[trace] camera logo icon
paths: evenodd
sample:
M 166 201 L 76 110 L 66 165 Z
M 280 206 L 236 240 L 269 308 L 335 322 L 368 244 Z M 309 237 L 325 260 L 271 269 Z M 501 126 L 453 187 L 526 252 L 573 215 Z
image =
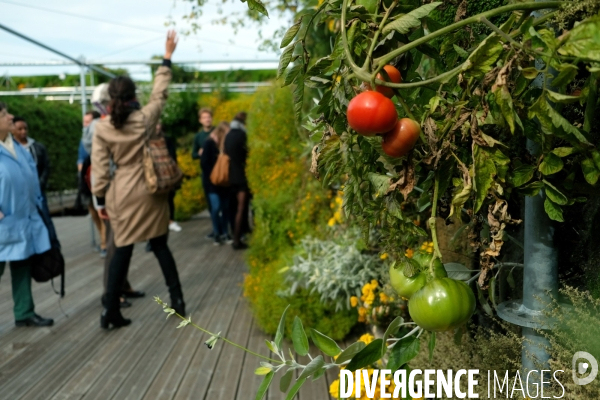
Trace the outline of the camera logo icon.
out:
M 573 357 L 572 362 L 573 380 L 576 385 L 586 385 L 594 381 L 598 374 L 598 363 L 596 359 L 590 354 L 586 352 L 577 352 Z M 589 374 L 587 377 L 579 378 L 578 375 L 583 375 L 589 372 Z

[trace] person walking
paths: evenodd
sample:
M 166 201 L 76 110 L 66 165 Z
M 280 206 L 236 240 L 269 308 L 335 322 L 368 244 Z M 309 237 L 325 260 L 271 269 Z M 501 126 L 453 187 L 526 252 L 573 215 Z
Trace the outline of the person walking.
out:
M 54 321 L 40 316 L 36 314 L 31 288 L 31 257 L 36 254 L 40 254 L 49 250 L 51 246 L 48 231 L 38 211 L 38 207 L 42 207 L 42 196 L 38 176 L 33 158 L 30 153 L 15 140 L 10 132 L 14 130 L 13 118 L 4 103 L 0 103 L 0 276 L 2 276 L 7 262 L 10 263 L 15 322 L 15 326 L 52 326 Z
M 163 64 L 156 72 L 154 79 L 154 87 L 148 104 L 141 108 L 136 98 L 136 86 L 130 78 L 123 76 L 112 79 L 109 84 L 110 106 L 110 117 L 99 121 L 93 138 L 92 153 L 92 191 L 99 201 L 99 212 L 102 218 L 110 219 L 114 235 L 115 251 L 110 263 L 104 309 L 101 316 L 101 328 L 128 326 L 132 321 L 120 315 L 119 298 L 128 270 L 135 243 L 150 240 L 152 250 L 158 260 L 171 296 L 171 307 L 181 315 L 185 315 L 185 304 L 175 261 L 167 244 L 169 215 L 167 194 L 152 194 L 147 190 L 144 172 L 143 161 L 146 138 L 156 137 L 156 126 L 167 98 L 168 85 L 171 79 L 171 57 L 177 45 L 177 37 L 174 31 L 169 31 L 166 42 L 166 49 Z M 111 158 L 116 166 L 112 180 L 109 166 Z
M 211 205 L 210 213 L 213 227 L 214 237 L 214 245 L 219 245 L 223 242 L 233 243 L 229 234 L 228 227 L 229 217 L 228 219 L 229 194 L 226 187 L 216 186 L 210 181 L 210 177 L 218 158 L 219 154 L 224 151 L 224 146 L 225 138 L 230 128 L 228 122 L 221 122 L 210 134 L 208 138 L 204 141 L 203 150 L 201 158 L 201 166 L 203 173 L 203 185 L 207 194 L 207 198 Z
M 224 147 L 225 152 L 230 158 L 229 179 L 231 195 L 237 204 L 235 216 L 232 220 L 234 228 L 234 234 L 232 246 L 235 250 L 242 250 L 248 247 L 241 239 L 242 231 L 244 222 L 244 218 L 248 204 L 249 190 L 245 169 L 248 152 L 247 147 L 247 139 L 245 123 L 248 115 L 244 112 L 239 112 L 231 123 L 229 133 L 225 136 Z
M 198 113 L 199 121 L 201 128 L 199 132 L 195 135 L 192 148 L 192 158 L 195 159 L 200 160 L 203 151 L 204 143 L 214 129 L 213 122 L 213 113 L 211 109 L 203 106 Z M 207 177 L 205 172 L 202 169 L 202 181 L 204 194 L 207 199 L 207 206 L 208 210 L 212 215 L 211 208 L 211 204 L 208 200 L 208 193 L 205 184 Z M 205 236 L 210 239 L 215 237 L 215 230 Z

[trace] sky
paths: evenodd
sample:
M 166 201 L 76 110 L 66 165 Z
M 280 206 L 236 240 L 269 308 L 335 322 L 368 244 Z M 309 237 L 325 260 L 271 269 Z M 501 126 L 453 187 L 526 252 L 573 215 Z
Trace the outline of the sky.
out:
M 96 62 L 149 60 L 151 56 L 164 53 L 165 22 L 170 18 L 177 23 L 176 29 L 183 31 L 188 27 L 181 17 L 190 9 L 190 2 L 183 0 L 47 0 L 43 1 L 25 0 L 0 0 L 0 24 L 32 38 L 75 58 L 81 57 Z M 286 19 L 273 14 L 267 24 L 260 27 L 253 25 L 240 28 L 236 36 L 231 26 L 215 25 L 210 22 L 229 13 L 244 10 L 247 5 L 238 0 L 230 0 L 224 4 L 219 0 L 207 0 L 201 17 L 197 21 L 202 27 L 198 33 L 182 37 L 172 61 L 225 61 L 225 63 L 197 65 L 200 70 L 222 70 L 242 68 L 252 69 L 277 67 L 278 53 L 259 51 L 259 28 L 267 38 L 277 29 L 287 24 Z M 0 63 L 61 61 L 61 57 L 0 29 Z M 34 67 L 0 65 L 0 76 L 47 75 L 59 75 L 63 73 L 79 73 L 79 68 L 66 66 Z M 124 66 L 136 80 L 150 80 L 150 73 L 145 65 Z M 266 60 L 272 62 L 241 65 L 226 62 L 236 60 Z M 67 13 L 85 16 L 104 21 L 94 21 L 69 15 Z M 218 4 L 222 4 L 223 14 L 218 13 Z M 44 8 L 58 12 L 48 12 L 38 8 Z M 117 64 L 110 68 L 119 68 Z

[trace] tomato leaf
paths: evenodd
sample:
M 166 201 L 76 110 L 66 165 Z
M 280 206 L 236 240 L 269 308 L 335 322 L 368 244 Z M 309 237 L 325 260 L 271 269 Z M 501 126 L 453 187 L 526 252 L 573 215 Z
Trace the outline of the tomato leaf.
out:
M 411 29 L 421 25 L 421 19 L 429 15 L 432 11 L 444 2 L 434 2 L 432 3 L 426 4 L 406 14 L 402 15 L 385 26 L 383 30 L 383 34 L 386 34 L 390 31 L 394 30 L 402 34 L 408 33 Z
M 519 117 L 515 112 L 511 95 L 506 85 L 501 85 L 495 92 L 495 98 L 496 102 L 500 108 L 501 113 L 508 125 L 512 134 L 516 133 L 515 132 L 515 125 L 518 125 L 523 131 L 523 127 Z
M 296 316 L 293 323 L 292 332 L 292 337 L 293 345 L 295 350 L 300 356 L 304 356 L 308 353 L 309 349 L 309 345 L 307 336 L 303 327 L 303 325 L 299 317 Z
M 288 369 L 288 370 L 280 379 L 280 385 L 279 387 L 281 392 L 283 393 L 287 392 L 293 378 L 294 370 L 292 369 Z
M 333 60 L 329 57 L 323 57 L 318 60 L 314 63 L 312 67 L 310 67 L 307 73 L 308 76 L 313 76 L 322 74 L 322 73 L 327 71 L 332 65 L 333 64 Z
M 270 371 L 265 377 L 260 386 L 256 395 L 255 400 L 261 400 L 264 398 L 267 391 L 272 381 L 274 376 L 274 371 Z
M 597 44 L 600 43 L 600 16 L 594 16 L 583 21 L 574 27 L 568 34 L 567 40 L 559 50 L 559 54 L 595 61 L 600 61 L 600 49 Z
M 536 196 L 539 192 L 539 190 L 543 187 L 543 183 L 539 181 L 535 181 L 531 183 L 520 188 L 519 189 L 522 194 L 529 196 Z
M 344 350 L 337 358 L 334 362 L 338 365 L 350 360 L 357 354 L 366 347 L 365 343 L 361 341 L 357 341 Z
M 562 170 L 564 165 L 562 159 L 558 156 L 552 153 L 548 153 L 544 155 L 543 161 L 540 164 L 538 169 L 541 173 L 545 175 L 551 175 L 556 173 Z
M 533 177 L 535 170 L 533 166 L 524 164 L 515 168 L 511 176 L 509 176 L 509 182 L 515 187 L 519 187 L 530 181 Z
M 483 309 L 489 316 L 493 317 L 493 311 L 487 300 L 484 296 L 482 291 L 479 285 L 475 285 L 477 286 L 478 296 L 479 301 Z
M 570 64 L 560 64 L 556 67 L 559 73 L 552 81 L 552 86 L 559 88 L 565 86 L 571 82 L 576 76 L 578 72 L 578 67 L 574 65 Z
M 480 43 L 480 44 L 470 55 L 463 65 L 462 70 L 473 76 L 480 77 L 484 75 L 492 69 L 498 58 L 503 51 L 503 46 L 498 36 L 493 35 L 488 37 Z
M 365 367 L 370 365 L 381 359 L 383 355 L 382 345 L 383 341 L 382 339 L 377 339 L 372 342 L 368 344 L 365 348 L 355 355 L 347 366 L 346 369 L 350 371 L 354 371 Z
M 334 340 L 319 332 L 314 329 L 311 329 L 311 337 L 315 345 L 328 356 L 334 357 L 341 353 L 341 350 L 337 344 Z
M 371 182 L 375 191 L 375 195 L 378 197 L 380 196 L 384 196 L 388 189 L 391 183 L 391 178 L 388 176 L 375 173 L 369 173 L 368 176 L 369 181 Z
M 280 45 L 280 48 L 284 48 L 290 44 L 297 34 L 301 26 L 303 16 L 298 19 L 298 20 L 295 24 L 290 27 L 285 34 Z
M 281 342 L 283 338 L 285 327 L 285 320 L 289 306 L 289 304 L 284 311 L 281 317 L 275 337 L 274 342 L 277 348 L 281 348 Z
M 559 205 L 566 205 L 568 202 L 568 198 L 554 186 L 549 182 L 545 180 L 542 181 L 545 185 L 545 192 L 549 199 L 553 201 L 555 203 Z
M 431 332 L 431 336 L 428 344 L 429 356 L 429 363 L 431 363 L 433 359 L 433 355 L 436 343 L 436 332 Z
M 420 348 L 420 340 L 414 336 L 409 336 L 402 339 L 395 344 L 391 351 L 388 362 L 386 368 L 391 370 L 394 372 L 400 368 L 418 355 Z
M 579 96 L 573 96 L 561 94 L 553 91 L 547 90 L 546 91 L 546 95 L 551 102 L 558 103 L 573 103 L 579 101 L 580 101 L 581 97 Z
M 552 220 L 560 222 L 564 222 L 563 214 L 562 211 L 561 207 L 554 203 L 548 198 L 546 198 L 544 202 L 544 208 L 547 214 Z
M 304 66 L 300 64 L 296 64 L 290 69 L 288 71 L 285 77 L 283 87 L 287 86 L 293 83 L 298 77 L 301 73 L 303 67 Z
M 474 212 L 478 212 L 482 205 L 487 195 L 489 189 L 492 185 L 494 176 L 496 175 L 496 167 L 489 151 L 475 144 L 473 145 L 474 171 L 474 188 L 476 195 L 475 194 Z
M 464 58 L 468 58 L 469 54 L 469 53 L 462 48 L 458 46 L 455 44 L 453 44 L 454 51 L 455 50 L 458 54 L 459 56 Z
M 532 80 L 536 78 L 539 74 L 541 72 L 534 67 L 527 67 L 521 69 L 521 72 L 524 77 L 530 80 Z
M 559 147 L 552 150 L 552 153 L 562 158 L 570 155 L 574 153 L 575 151 L 576 150 L 572 147 Z
M 582 170 L 585 180 L 591 185 L 595 185 L 598 180 L 600 176 L 600 172 L 595 165 L 594 161 L 590 158 L 585 158 L 581 163 Z

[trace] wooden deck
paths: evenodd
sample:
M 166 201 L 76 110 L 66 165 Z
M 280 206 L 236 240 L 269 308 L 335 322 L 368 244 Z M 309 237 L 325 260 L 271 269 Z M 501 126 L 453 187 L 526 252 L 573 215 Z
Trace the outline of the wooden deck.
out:
M 48 328 L 16 328 L 14 324 L 9 268 L 0 281 L 0 399 L 201 399 L 252 400 L 262 379 L 253 373 L 258 364 L 258 359 L 220 341 L 212 351 L 202 343 L 209 338 L 194 328 L 175 329 L 179 321 L 173 318 L 166 319 L 161 307 L 151 298 L 156 295 L 169 302 L 169 297 L 156 259 L 139 244 L 135 250 L 129 275 L 132 285 L 148 294 L 145 298 L 132 300 L 133 306 L 122 313 L 134 321 L 129 327 L 107 332 L 99 328 L 100 300 L 102 289 L 103 261 L 90 247 L 89 217 L 66 217 L 54 219 L 67 263 L 66 296 L 61 300 L 53 293 L 50 284 L 34 284 L 33 292 L 38 315 L 55 318 L 55 326 Z M 258 329 L 243 297 L 241 285 L 246 268 L 241 253 L 232 251 L 230 246 L 215 247 L 203 236 L 210 230 L 209 219 L 198 219 L 182 224 L 183 231 L 170 235 L 170 245 L 178 265 L 188 312 L 198 324 L 263 354 L 269 354 L 264 343 L 268 337 Z M 328 385 L 338 372 L 331 371 L 327 380 L 306 383 L 297 398 L 304 400 L 329 400 Z M 284 399 L 277 376 L 266 399 Z

